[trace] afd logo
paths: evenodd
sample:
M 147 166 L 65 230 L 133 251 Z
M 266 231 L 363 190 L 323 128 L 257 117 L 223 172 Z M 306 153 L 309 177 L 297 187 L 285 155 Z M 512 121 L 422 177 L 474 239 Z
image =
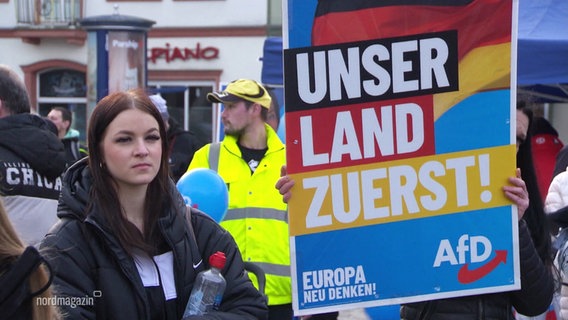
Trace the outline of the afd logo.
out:
M 487 237 L 481 236 L 470 236 L 464 233 L 458 240 L 455 250 L 449 239 L 442 239 L 440 242 L 433 267 L 440 267 L 442 263 L 448 263 L 452 265 L 462 265 L 458 273 L 458 280 L 460 283 L 467 284 L 474 282 L 484 277 L 494 270 L 500 263 L 506 264 L 507 254 L 507 250 L 496 250 L 492 260 L 491 258 L 493 250 L 491 241 Z M 481 265 L 474 269 L 470 269 L 469 264 L 479 263 Z

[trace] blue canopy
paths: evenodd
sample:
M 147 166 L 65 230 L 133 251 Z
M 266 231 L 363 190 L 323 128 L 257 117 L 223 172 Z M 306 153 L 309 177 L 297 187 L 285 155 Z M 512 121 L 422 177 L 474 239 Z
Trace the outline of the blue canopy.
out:
M 519 9 L 518 46 L 518 85 L 524 85 L 541 84 L 568 83 L 568 1 L 564 0 L 520 0 Z
M 521 93 L 527 93 L 537 97 L 542 102 L 568 102 L 568 0 L 519 0 L 519 9 L 517 78 Z
M 264 41 L 263 55 L 262 59 L 263 63 L 261 74 L 261 82 L 265 85 L 272 87 L 282 87 L 283 83 L 283 50 L 282 37 L 269 37 Z

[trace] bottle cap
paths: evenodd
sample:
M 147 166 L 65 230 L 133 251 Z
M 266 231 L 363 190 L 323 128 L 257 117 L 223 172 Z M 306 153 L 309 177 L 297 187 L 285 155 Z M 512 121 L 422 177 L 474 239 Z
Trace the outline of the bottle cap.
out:
M 213 267 L 217 268 L 218 269 L 222 269 L 224 266 L 226 262 L 226 257 L 224 253 L 219 251 L 216 252 L 210 256 L 209 260 L 209 264 Z

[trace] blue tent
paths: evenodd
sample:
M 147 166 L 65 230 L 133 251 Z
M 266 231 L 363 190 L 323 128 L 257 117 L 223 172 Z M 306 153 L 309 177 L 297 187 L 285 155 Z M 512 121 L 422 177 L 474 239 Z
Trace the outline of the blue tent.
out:
M 277 100 L 277 109 L 279 120 L 278 128 L 276 130 L 278 135 L 283 142 L 285 141 L 285 107 L 284 103 L 283 76 L 283 41 L 282 37 L 268 37 L 264 43 L 262 60 L 261 81 L 263 85 L 273 93 Z
M 519 92 L 531 94 L 543 102 L 568 102 L 568 0 L 519 0 L 518 52 L 517 70 L 518 78 Z
M 263 50 L 263 56 L 261 59 L 263 62 L 261 73 L 261 82 L 265 85 L 273 87 L 281 87 L 283 84 L 283 48 L 282 37 L 270 37 L 265 40 Z

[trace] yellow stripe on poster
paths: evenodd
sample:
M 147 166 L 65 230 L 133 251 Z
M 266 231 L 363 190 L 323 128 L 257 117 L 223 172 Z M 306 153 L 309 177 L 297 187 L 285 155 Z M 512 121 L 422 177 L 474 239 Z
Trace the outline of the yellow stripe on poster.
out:
M 434 118 L 435 120 L 452 107 L 470 96 L 478 92 L 500 89 L 510 87 L 510 52 L 511 48 L 510 43 L 501 44 L 477 48 L 466 55 L 459 64 L 459 91 L 448 92 L 434 95 Z
M 428 217 L 507 205 L 512 204 L 504 196 L 502 188 L 507 182 L 508 177 L 515 175 L 515 145 L 503 146 L 401 160 L 295 174 L 290 175 L 296 182 L 292 192 L 294 197 L 288 202 L 290 231 L 292 236 L 370 225 Z

